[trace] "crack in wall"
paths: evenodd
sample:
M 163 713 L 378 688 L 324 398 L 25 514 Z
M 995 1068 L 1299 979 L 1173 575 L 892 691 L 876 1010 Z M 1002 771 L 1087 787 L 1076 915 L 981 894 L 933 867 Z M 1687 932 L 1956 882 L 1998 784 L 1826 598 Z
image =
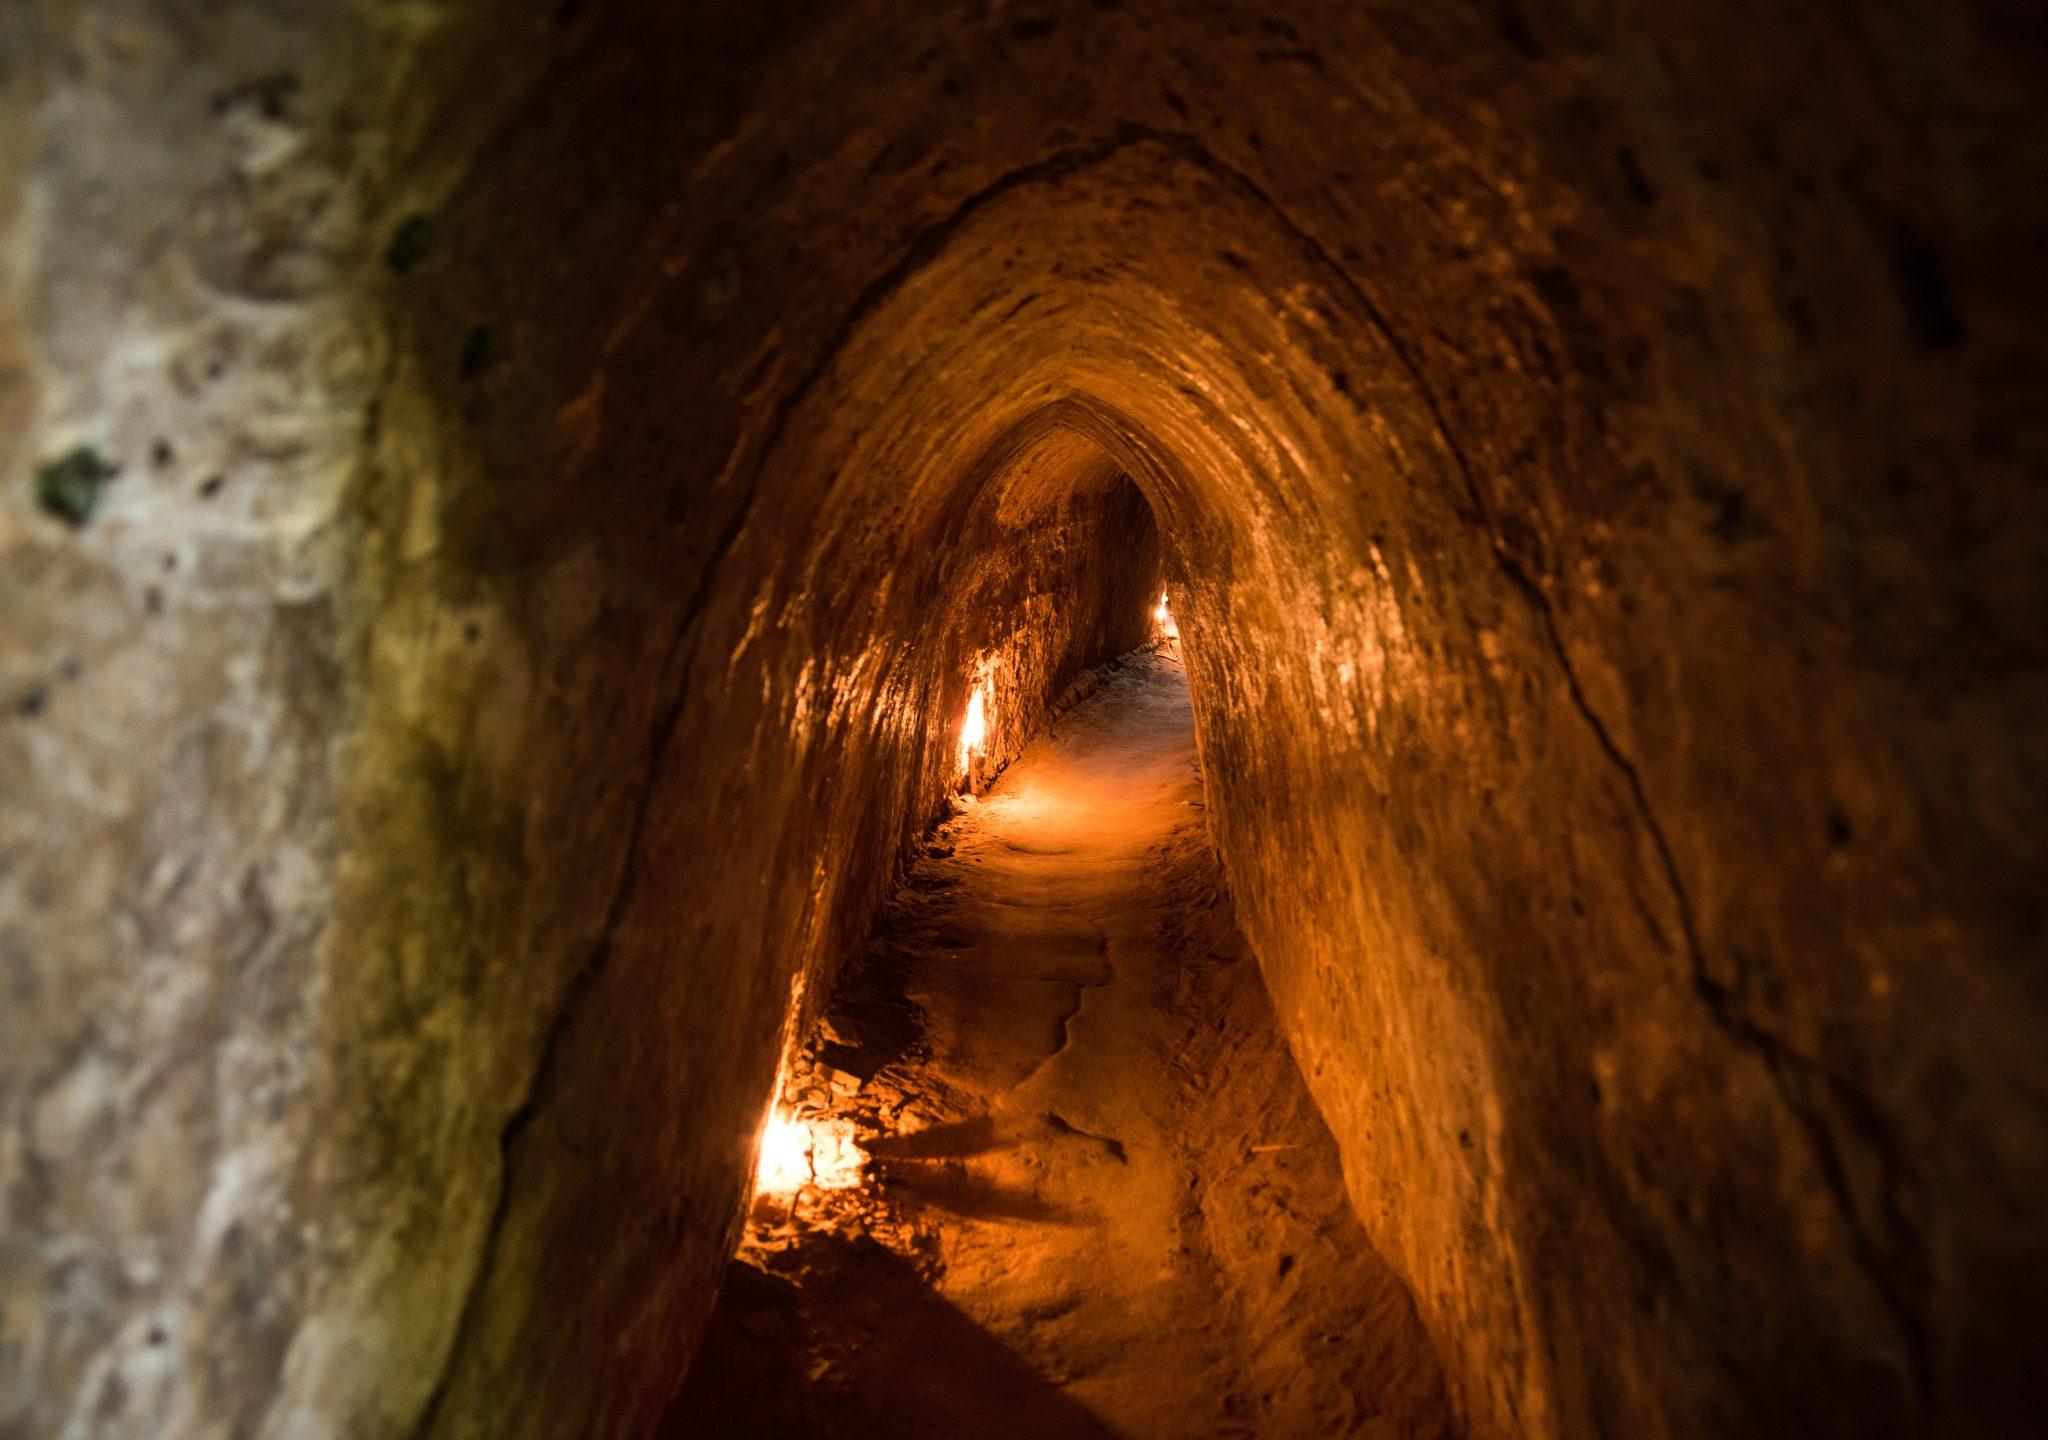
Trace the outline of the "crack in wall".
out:
M 647 768 L 648 782 L 638 793 L 618 880 L 595 946 L 565 984 L 542 1037 L 539 1053 L 522 1098 L 503 1123 L 499 1136 L 499 1181 L 490 1219 L 480 1246 L 478 1264 L 462 1302 L 440 1373 L 410 1434 L 417 1440 L 433 1429 L 475 1325 L 479 1303 L 493 1273 L 502 1232 L 510 1210 L 515 1155 L 519 1142 L 539 1113 L 557 1065 L 562 1044 L 580 1005 L 609 960 L 616 931 L 632 899 L 641 868 L 640 851 L 645 829 L 690 689 L 680 677 L 677 692 L 658 713 L 652 729 Z M 684 654 L 709 587 L 700 580 L 690 606 L 670 643 L 668 666 L 671 670 Z
M 1621 775 L 1658 859 L 1660 872 L 1671 893 L 1685 944 L 1693 990 L 1719 1029 L 1762 1062 L 1774 1093 L 1804 1134 L 1858 1260 L 1888 1307 L 1905 1343 L 1912 1382 L 1922 1413 L 1931 1418 L 1936 1410 L 1936 1376 L 1925 1318 L 1923 1243 L 1898 1210 L 1896 1192 L 1902 1167 L 1892 1142 L 1865 1097 L 1838 1076 L 1823 1076 L 1840 1101 L 1853 1102 L 1882 1172 L 1886 1220 L 1896 1233 L 1893 1242 L 1907 1252 L 1898 1262 L 1891 1259 L 1863 1220 L 1833 1128 L 1807 1092 L 1821 1065 L 1737 1010 L 1734 995 L 1710 974 L 1690 902 L 1669 842 L 1649 803 L 1639 772 L 1619 747 L 1585 695 L 1565 649 L 1551 608 L 1530 579 L 1503 555 L 1502 568 L 1536 605 L 1548 643 L 1565 679 L 1570 699 L 1602 750 Z M 1905 1280 L 1893 1272 L 1899 1264 L 1917 1273 Z

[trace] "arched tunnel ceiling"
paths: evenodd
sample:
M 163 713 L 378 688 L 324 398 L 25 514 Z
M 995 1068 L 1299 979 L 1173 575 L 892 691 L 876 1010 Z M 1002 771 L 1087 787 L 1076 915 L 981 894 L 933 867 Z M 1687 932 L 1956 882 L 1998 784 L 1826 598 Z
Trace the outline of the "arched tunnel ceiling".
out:
M 638 1435 L 671 1392 L 736 1227 L 751 1143 L 782 1049 L 941 799 L 968 684 L 993 686 L 997 753 L 1014 751 L 1081 668 L 1135 644 L 1161 572 L 1183 622 L 1218 850 L 1292 1048 L 1342 1150 L 1353 1208 L 1414 1294 L 1471 1435 L 1999 1434 L 2029 1390 L 2041 1261 L 2040 856 L 2041 370 L 2022 299 L 2040 294 L 2036 49 L 2000 6 L 1852 7 L 1081 3 L 381 8 L 315 3 L 50 19 L 24 72 L 0 71 L 0 231 L 15 262 L 0 311 L 1 405 L 14 473 L 85 439 L 124 464 L 88 525 L 7 500 L 5 616 L 7 945 L 26 999 L 4 1023 L 10 1307 L 93 1278 L 23 1336 L 0 1423 L 111 1434 Z

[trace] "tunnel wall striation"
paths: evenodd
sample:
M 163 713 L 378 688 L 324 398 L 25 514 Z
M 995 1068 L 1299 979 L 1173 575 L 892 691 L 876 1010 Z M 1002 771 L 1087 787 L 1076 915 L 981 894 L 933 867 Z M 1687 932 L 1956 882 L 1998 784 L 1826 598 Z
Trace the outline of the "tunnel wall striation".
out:
M 2039 1374 L 2048 1065 L 2042 1058 L 2043 510 L 2039 40 L 2011 7 L 1460 4 L 844 3 L 377 6 L 302 0 L 131 12 L 94 4 L 0 16 L 0 1045 L 0 1430 L 108 1435 L 634 1436 L 676 1385 L 730 1243 L 780 1049 L 948 790 L 969 683 L 992 685 L 998 762 L 1081 668 L 1139 642 L 1158 575 L 1175 589 L 1221 859 L 1292 1048 L 1341 1147 L 1352 1205 L 1414 1293 L 1472 1435 L 1997 1435 L 2017 1429 Z
M 476 1237 L 460 1302 L 420 1428 L 424 1434 L 647 1433 L 737 1234 L 757 1136 L 784 1052 L 826 996 L 835 966 L 865 931 L 907 845 L 929 828 L 950 795 L 1008 761 L 1073 677 L 1144 642 L 1159 555 L 1150 508 L 1125 476 L 1078 436 L 1051 436 L 942 469 L 858 435 L 768 477 L 712 581 L 680 586 L 657 554 L 622 566 L 613 530 L 559 530 L 511 572 L 483 559 L 461 579 L 473 605 L 518 636 L 476 659 L 467 630 L 439 629 L 445 649 L 404 645 L 370 691 L 413 703 L 365 726 L 366 755 L 390 741 L 389 760 L 364 764 L 378 791 L 522 832 L 513 856 L 440 836 L 427 851 L 390 850 L 344 903 L 357 930 L 399 950 L 417 944 L 423 915 L 456 962 L 414 979 L 423 998 L 350 987 L 377 1002 L 442 1006 L 464 1052 L 508 1067 L 443 1165 L 458 1174 L 475 1165 L 459 1148 L 496 1150 L 497 1168 L 440 1224 Z M 485 689 L 472 705 L 525 704 L 492 720 L 497 742 L 446 790 L 413 759 L 411 735 L 443 724 L 453 676 Z M 483 459 L 492 485 L 581 488 L 609 471 L 644 474 L 643 504 L 666 507 L 672 471 L 627 443 L 624 456 L 598 445 L 583 464 L 518 468 Z M 954 749 L 973 684 L 987 695 L 990 731 L 974 777 L 960 774 Z M 435 588 L 420 609 L 440 616 L 447 554 L 393 574 Z M 439 1115 L 407 1095 L 382 1097 L 384 1114 L 470 1117 L 464 1096 L 447 1094 Z M 365 835 L 433 836 L 432 822 L 376 815 Z M 488 512 L 460 522 L 499 538 L 509 523 Z M 579 677 L 565 695 L 525 678 L 568 672 Z M 663 620 L 653 647 L 621 611 Z M 484 439 L 488 421 L 450 437 Z

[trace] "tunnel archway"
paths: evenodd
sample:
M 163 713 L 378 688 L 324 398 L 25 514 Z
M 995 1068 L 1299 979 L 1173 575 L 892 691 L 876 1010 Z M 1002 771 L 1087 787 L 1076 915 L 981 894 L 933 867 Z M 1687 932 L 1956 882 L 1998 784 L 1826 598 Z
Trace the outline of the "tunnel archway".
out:
M 1646 1218 L 1618 1199 L 1647 1165 L 1680 1191 L 1697 1184 L 1683 1155 L 1725 1148 L 1728 1124 L 1828 1194 L 1837 1142 L 1758 1044 L 1696 991 L 1688 906 L 1633 760 L 1595 707 L 1549 598 L 1564 541 L 1543 518 L 1562 496 L 1520 491 L 1547 446 L 1559 476 L 1584 459 L 1553 373 L 1569 309 L 1490 308 L 1488 342 L 1512 357 L 1499 384 L 1532 392 L 1522 424 L 1495 415 L 1491 454 L 1524 453 L 1484 489 L 1448 408 L 1360 283 L 1239 172 L 1182 136 L 1125 126 L 1004 176 L 961 200 L 854 300 L 766 423 L 747 498 L 706 566 L 685 694 L 760 694 L 741 810 L 789 776 L 772 873 L 790 878 L 767 903 L 720 900 L 736 882 L 678 855 L 698 895 L 663 899 L 767 934 L 747 994 L 711 1008 L 779 1016 L 749 1034 L 710 1195 L 737 1196 L 745 1161 L 731 1143 L 758 1123 L 783 1028 L 883 887 L 886 866 L 851 875 L 839 856 L 888 856 L 922 825 L 948 775 L 948 739 L 979 657 L 1013 643 L 1000 602 L 897 670 L 867 668 L 880 637 L 920 633 L 991 549 L 961 542 L 980 496 L 1047 435 L 1072 431 L 1115 458 L 1156 509 L 1189 629 L 1191 677 L 1217 782 L 1213 828 L 1257 950 L 1294 960 L 1267 973 L 1286 1031 L 1341 1142 L 1375 1134 L 1378 1165 L 1348 1167 L 1354 1201 L 1411 1285 L 1451 1368 L 1457 1405 L 1490 1426 L 1542 1424 L 1597 1403 L 1568 1336 L 1629 1334 L 1650 1371 L 1711 1343 L 1749 1350 L 1745 1383 L 1844 1364 L 1826 1352 L 1883 1353 L 1902 1390 L 1865 1389 L 1872 1417 L 1909 1403 L 1915 1321 L 1863 1267 L 1871 1248 L 1853 1199 L 1836 1188 L 1817 1265 L 1861 1294 L 1853 1338 L 1795 1316 L 1737 1339 L 1717 1315 L 1742 1307 L 1743 1283 L 1723 1274 L 1654 1322 L 1606 1278 L 1614 1267 L 1685 1244 L 1686 1212 Z M 1500 849 L 1464 851 L 1454 872 L 1387 883 L 1378 869 L 1434 830 L 1435 787 L 1464 792 L 1485 771 L 1557 819 L 1497 825 Z M 1560 868 L 1607 892 L 1608 923 L 1536 957 L 1518 940 L 1476 972 L 1471 964 L 1520 928 L 1499 896 L 1539 897 Z M 619 1176 L 603 1169 L 570 1181 L 587 1200 L 530 1196 L 535 1243 L 571 1273 L 592 1216 L 619 1205 Z M 1637 1115 L 1604 1086 L 1593 1110 L 1558 1102 L 1546 1066 L 1598 1076 L 1602 1050 L 1644 1056 L 1662 1076 Z M 678 797 L 716 794 L 735 708 L 694 702 L 677 713 L 705 771 L 668 782 Z M 1433 707 L 1484 694 L 1511 672 L 1534 726 L 1447 724 Z M 1730 1106 L 1684 1145 L 1650 1096 L 1697 1083 L 1721 1088 Z M 451 1364 L 453 1414 L 487 1413 L 499 1381 L 458 1342 Z M 903 710 L 920 724 L 906 761 L 852 760 Z M 626 1305 L 583 1287 L 528 1308 L 528 1325 L 553 1329 L 563 1307 Z M 619 1001 L 634 1028 L 674 1023 L 641 984 Z M 895 787 L 873 825 L 873 791 L 820 790 L 824 776 L 852 773 Z M 898 583 L 907 557 L 946 556 L 938 586 Z M 837 696 L 843 729 L 804 730 L 812 694 Z M 1429 1063 L 1358 1038 L 1428 1034 Z M 485 1263 L 475 1305 L 517 1313 Z M 727 824 L 677 798 L 679 834 Z M 1760 1266 L 1774 1285 L 1807 1261 L 1787 1250 Z M 1590 1179 L 1619 1209 L 1594 1217 L 1577 1204 Z M 605 390 L 608 421 L 631 427 L 634 411 Z M 532 1333 L 506 1356 L 574 1342 Z M 1570 1210 L 1591 1228 L 1566 1241 L 1554 1217 Z M 1804 1410 L 1805 1381 L 1790 1379 L 1777 1402 Z M 565 1349 L 560 1370 L 580 1374 L 595 1357 Z M 1405 768 L 1403 809 L 1381 774 Z M 1709 1178 L 1714 1205 L 1747 1203 Z M 805 516 L 795 535 L 760 516 Z M 1435 594 L 1427 633 L 1410 617 Z M 701 1114 L 688 1088 L 670 1103 Z

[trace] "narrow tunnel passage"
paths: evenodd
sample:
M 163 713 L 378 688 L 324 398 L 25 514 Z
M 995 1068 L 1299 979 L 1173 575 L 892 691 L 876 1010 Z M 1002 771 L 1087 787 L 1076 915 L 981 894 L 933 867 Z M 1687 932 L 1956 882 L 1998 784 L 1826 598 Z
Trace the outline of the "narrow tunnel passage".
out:
M 746 1236 L 666 1434 L 674 1440 L 1057 1440 L 1087 1436 L 1440 1437 L 1449 1424 L 1437 1362 L 1408 1297 L 1343 1201 L 1337 1149 L 1300 1079 L 1233 918 L 1206 838 L 1192 714 L 1178 653 L 1170 646 L 1129 656 L 931 839 L 844 980 L 784 1089 L 780 1142 L 806 1148 L 768 1156 Z

